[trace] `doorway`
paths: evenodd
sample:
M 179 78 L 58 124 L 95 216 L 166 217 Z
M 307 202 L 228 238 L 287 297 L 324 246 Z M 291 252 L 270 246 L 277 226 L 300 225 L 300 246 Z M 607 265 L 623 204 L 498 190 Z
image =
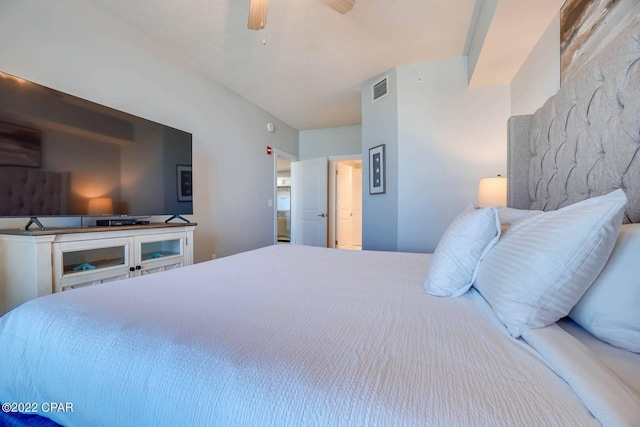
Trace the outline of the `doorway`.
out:
M 274 150 L 275 199 L 274 208 L 274 244 L 289 244 L 291 241 L 291 193 L 292 184 L 291 171 L 291 163 L 297 160 L 294 156 Z
M 317 158 L 291 162 L 291 243 L 314 246 L 355 250 L 362 250 L 362 157 L 358 155 L 348 155 Z
M 329 198 L 330 210 L 333 214 L 330 219 L 329 247 L 352 250 L 362 250 L 362 160 L 360 156 L 338 156 L 330 158 L 330 194 Z

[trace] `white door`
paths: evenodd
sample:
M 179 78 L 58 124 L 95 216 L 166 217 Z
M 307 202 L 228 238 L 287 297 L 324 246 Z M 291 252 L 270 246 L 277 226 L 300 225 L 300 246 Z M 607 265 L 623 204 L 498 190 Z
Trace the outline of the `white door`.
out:
M 338 162 L 336 166 L 336 228 L 336 247 L 342 249 L 351 248 L 353 211 L 352 210 L 352 174 L 353 168 L 343 162 Z
M 312 246 L 327 247 L 327 212 L 328 190 L 328 158 L 323 158 L 292 162 L 292 193 L 291 197 L 292 209 L 292 243 Z
M 351 226 L 352 232 L 351 243 L 356 247 L 362 247 L 362 168 L 353 167 L 352 170 L 352 187 L 353 191 L 352 204 L 352 211 L 353 213 Z

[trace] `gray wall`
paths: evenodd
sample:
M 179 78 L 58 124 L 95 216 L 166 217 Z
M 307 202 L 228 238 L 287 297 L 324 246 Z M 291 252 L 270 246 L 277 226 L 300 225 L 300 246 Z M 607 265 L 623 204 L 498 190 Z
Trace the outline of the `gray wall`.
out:
M 382 75 L 365 82 L 362 88 L 362 141 L 363 175 L 363 197 L 362 201 L 363 217 L 363 249 L 396 251 L 398 247 L 397 227 L 398 223 L 398 117 L 397 74 L 395 69 Z M 386 193 L 373 195 L 369 194 L 368 174 L 369 168 L 369 149 L 385 143 L 385 162 L 386 170 L 385 185 Z M 372 103 L 372 86 L 380 80 L 387 75 L 388 94 Z
M 299 159 L 304 160 L 322 157 L 358 154 L 362 153 L 362 125 L 350 126 L 300 131 L 299 136 Z
M 4 0 L 0 17 L 0 70 L 58 90 L 189 132 L 193 134 L 194 214 L 190 219 L 199 223 L 195 233 L 195 261 L 210 259 L 212 253 L 222 256 L 271 244 L 274 236 L 273 208 L 267 205 L 274 193 L 273 158 L 266 155 L 264 147 L 268 145 L 285 152 L 298 156 L 298 131 L 192 68 L 179 53 L 171 52 L 127 24 L 80 0 L 41 1 L 37 0 Z M 55 220 L 44 218 L 45 226 L 78 225 L 79 219 Z M 25 225 L 23 219 L 1 219 L 1 228 Z M 276 132 L 268 133 L 265 126 L 269 122 L 276 124 Z

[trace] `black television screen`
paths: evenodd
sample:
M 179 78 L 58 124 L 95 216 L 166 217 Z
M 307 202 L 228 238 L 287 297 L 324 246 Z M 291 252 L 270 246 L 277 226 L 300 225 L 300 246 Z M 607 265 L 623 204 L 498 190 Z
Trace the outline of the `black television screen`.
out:
M 0 72 L 0 216 L 38 217 L 43 216 L 120 216 L 179 215 L 193 214 L 192 169 L 192 134 L 116 110 L 36 84 Z

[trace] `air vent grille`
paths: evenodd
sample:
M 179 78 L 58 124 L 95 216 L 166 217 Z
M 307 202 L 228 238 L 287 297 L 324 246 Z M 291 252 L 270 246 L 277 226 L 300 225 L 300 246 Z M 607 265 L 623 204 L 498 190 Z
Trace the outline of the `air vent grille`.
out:
M 384 96 L 387 95 L 388 91 L 387 86 L 387 79 L 385 76 L 385 78 L 378 82 L 373 85 L 373 100 L 374 102 Z

